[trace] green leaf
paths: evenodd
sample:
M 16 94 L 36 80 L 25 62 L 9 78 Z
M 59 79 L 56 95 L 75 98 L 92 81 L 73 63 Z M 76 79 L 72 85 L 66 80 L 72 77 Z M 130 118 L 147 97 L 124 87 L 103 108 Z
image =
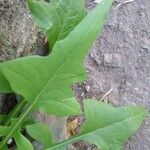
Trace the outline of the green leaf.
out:
M 5 144 L 3 148 L 0 150 L 8 150 L 7 144 Z
M 24 97 L 25 101 L 30 101 L 30 109 L 34 107 L 39 101 L 43 101 L 43 110 L 44 108 L 44 101 L 48 101 L 53 103 L 54 100 L 58 103 L 62 103 L 62 100 L 65 99 L 65 103 L 59 109 L 58 107 L 55 111 L 57 115 L 61 109 L 62 110 L 68 107 L 63 107 L 66 105 L 70 105 L 70 103 L 74 104 L 72 107 L 77 108 L 76 115 L 79 111 L 79 106 L 76 102 L 76 106 L 73 100 L 71 99 L 72 95 L 71 84 L 76 82 L 80 82 L 86 79 L 85 71 L 83 67 L 83 63 L 82 62 L 85 55 L 95 39 L 100 29 L 102 29 L 106 15 L 111 5 L 112 0 L 107 0 L 102 3 L 102 5 L 97 6 L 94 10 L 89 13 L 87 17 L 63 40 L 56 43 L 54 47 L 54 51 L 49 56 L 45 57 L 35 56 L 18 59 L 7 62 L 0 65 L 0 69 L 5 76 L 8 80 L 13 90 L 20 95 Z M 67 109 L 66 109 L 65 114 L 66 116 Z M 72 113 L 74 115 L 74 109 Z M 61 113 L 60 115 L 63 115 L 61 110 Z M 70 108 L 68 111 L 70 112 Z M 42 108 L 42 102 L 41 105 Z
M 97 101 L 90 100 L 86 100 L 85 102 L 84 100 L 84 111 L 86 120 L 86 124 L 81 128 L 83 128 L 81 134 L 67 141 L 65 141 L 49 148 L 46 150 L 57 150 L 62 149 L 60 150 L 65 150 L 67 145 L 80 140 L 84 140 L 97 145 L 101 150 L 119 150 L 121 145 L 122 144 L 137 130 L 148 113 L 147 112 L 143 107 L 137 106 L 133 106 L 116 108 L 108 104 L 99 102 Z
M 57 16 L 59 17 L 54 18 L 53 23 L 53 24 L 52 28 L 48 31 L 46 33 L 47 36 L 50 44 L 52 46 L 54 45 L 56 41 L 64 39 L 76 26 L 82 20 L 85 15 L 85 0 L 57 0 L 58 2 L 58 6 L 56 10 L 57 12 Z
M 80 108 L 79 104 L 72 99 L 73 93 L 71 89 L 71 85 L 77 82 L 81 82 L 86 79 L 86 74 L 83 65 L 83 60 L 88 50 L 91 46 L 95 39 L 99 31 L 101 31 L 104 24 L 104 21 L 113 1 L 111 0 L 105 0 L 86 16 L 66 38 L 56 43 L 51 54 L 46 57 L 34 56 L 13 60 L 0 64 L 0 71 L 4 74 L 6 78 L 9 82 L 13 91 L 20 95 L 24 98 L 23 100 L 28 102 L 28 107 L 20 116 L 15 122 L 14 126 L 12 126 L 11 130 L 8 135 L 4 138 L 0 145 L 0 149 L 3 147 L 10 137 L 12 137 L 16 132 L 20 130 L 21 125 L 25 119 L 35 106 L 40 102 L 41 102 L 40 108 L 47 111 L 44 101 L 49 101 L 49 107 L 51 102 L 53 107 L 56 100 L 58 107 L 55 111 L 52 107 L 48 109 L 52 109 L 54 114 L 58 114 L 62 116 L 67 114 L 69 115 L 80 114 Z
M 9 127 L 1 126 L 0 127 L 0 137 L 8 134 L 10 130 L 10 128 Z
M 85 15 L 85 0 L 56 0 L 49 3 L 45 2 L 41 2 L 30 0 L 28 0 L 28 2 L 31 13 L 35 19 L 37 25 L 44 30 L 46 35 L 48 38 L 50 46 L 51 46 L 52 48 L 56 41 L 64 39 L 76 26 L 83 18 Z
M 33 0 L 28 0 L 28 4 L 31 12 L 35 20 L 35 21 L 39 28 L 41 28 L 45 30 L 49 30 L 52 26 L 52 18 L 55 11 L 54 7 L 49 5 L 47 5 L 49 4 L 45 2 L 41 2 Z
M 0 70 L 0 93 L 11 93 L 12 91 L 12 90 L 9 83 L 5 77 Z
M 29 140 L 20 133 L 21 132 L 17 132 L 14 134 L 14 138 L 17 146 L 17 150 L 33 150 L 33 146 L 32 145 L 30 142 L 31 141 L 27 141 Z
M 52 139 L 49 128 L 45 125 L 44 125 L 41 123 L 37 123 L 35 124 L 26 126 L 27 131 L 30 135 L 30 136 L 39 141 L 46 147 L 48 147 L 52 145 L 53 143 L 52 144 Z
M 8 140 L 9 140 L 9 139 L 14 137 L 14 135 L 19 134 L 17 133 L 21 130 L 21 126 L 19 123 L 16 127 L 16 122 L 20 119 L 18 118 L 10 118 L 10 120 L 8 121 L 10 121 L 7 125 L 3 126 L 0 126 L 0 138 L 4 138 L 3 139 L 0 143 L 0 149 L 5 149 L 3 150 L 7 149 L 5 148 Z
M 80 112 L 81 111 L 77 112 L 77 110 L 79 110 L 78 106 L 76 102 L 76 99 L 74 98 L 66 98 L 68 99 L 63 99 L 59 101 L 53 100 L 49 101 L 49 100 L 40 101 L 39 100 L 35 106 L 35 108 L 45 113 L 50 114 L 54 114 L 58 116 L 67 116 L 69 114 L 76 114 Z M 58 111 L 58 108 L 62 108 L 60 109 Z
M 125 107 L 115 108 L 110 105 L 104 103 L 89 101 L 85 102 L 84 101 L 85 115 L 86 119 L 86 123 L 81 134 L 81 135 L 86 134 L 88 134 L 85 138 L 87 141 L 95 144 L 100 148 L 105 150 L 106 149 L 120 149 L 121 144 L 123 144 L 140 126 L 142 122 L 147 115 L 148 114 L 146 110 L 142 107 L 138 106 L 133 106 Z M 100 139 L 100 141 L 95 140 L 93 139 L 98 139 L 96 138 Z M 95 131 L 93 132 L 90 131 Z

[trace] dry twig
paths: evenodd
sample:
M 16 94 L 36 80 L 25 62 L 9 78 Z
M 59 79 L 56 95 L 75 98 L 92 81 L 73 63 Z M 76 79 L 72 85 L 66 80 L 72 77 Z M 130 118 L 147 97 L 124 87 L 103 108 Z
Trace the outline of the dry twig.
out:
M 101 98 L 103 101 L 113 90 L 114 89 L 110 89 L 109 91 L 104 94 Z
M 133 2 L 135 0 L 127 0 L 123 2 L 119 1 L 119 4 L 113 9 L 116 9 L 122 6 L 122 5 L 126 5 L 125 4 Z

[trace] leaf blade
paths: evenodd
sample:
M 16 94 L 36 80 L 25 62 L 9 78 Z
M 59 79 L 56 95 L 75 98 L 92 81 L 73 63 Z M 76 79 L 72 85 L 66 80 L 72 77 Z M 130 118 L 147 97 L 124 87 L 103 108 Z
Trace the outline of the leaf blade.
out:
M 120 145 L 124 142 L 137 130 L 148 113 L 147 112 L 143 107 L 137 106 L 133 106 L 125 107 L 115 108 L 109 105 L 97 102 L 88 101 L 84 103 L 85 109 L 85 113 L 87 121 L 85 122 L 87 123 L 83 128 L 83 132 L 84 134 L 91 130 L 96 129 L 94 133 L 97 136 L 102 138 L 104 143 L 106 143 L 108 147 L 107 149 L 120 149 Z M 93 138 L 90 138 L 91 134 L 89 134 L 87 139 L 89 142 L 93 142 Z M 106 149 L 101 147 L 103 145 L 100 143 L 96 145 L 100 148 L 101 148 L 105 150 Z M 92 120 L 93 117 L 91 116 L 96 116 Z M 100 129 L 97 129 L 99 125 Z M 94 108 L 92 111 L 92 107 Z M 92 124 L 91 126 L 91 122 L 93 122 Z M 98 115 L 101 114 L 100 116 Z
M 5 77 L 0 70 L 0 93 L 12 93 L 12 90 L 9 83 Z
M 36 23 L 37 24 L 39 28 L 41 28 L 45 30 L 49 30 L 52 26 L 51 15 L 51 13 L 54 8 L 49 6 L 46 2 L 41 2 L 32 0 L 28 0 L 28 5 L 30 9 L 30 11 L 31 11 Z M 50 13 L 48 12 L 51 11 Z
M 27 125 L 26 127 L 27 131 L 30 135 L 30 136 L 39 141 L 43 143 L 42 144 L 45 146 L 43 147 L 47 147 L 53 144 L 52 139 L 52 137 L 50 133 L 49 128 L 45 125 L 41 123 L 37 123 L 32 125 Z
M 90 12 L 80 24 L 63 40 L 58 42 L 54 45 L 53 51 L 50 56 L 45 57 L 35 56 L 19 59 L 14 60 L 1 64 L 0 68 L 3 73 L 9 81 L 13 90 L 24 97 L 26 101 L 34 101 L 33 104 L 34 104 L 38 101 L 51 100 L 56 101 L 67 98 L 72 97 L 73 94 L 71 88 L 70 89 L 72 83 L 79 82 L 83 81 L 86 77 L 86 73 L 83 67 L 82 61 L 89 47 L 91 46 L 97 35 L 98 31 L 102 29 L 104 23 L 104 19 L 110 8 L 112 0 L 104 1 L 101 5 L 97 6 L 94 10 Z M 60 56 L 60 50 L 63 51 Z M 76 102 L 77 107 L 80 107 Z M 32 88 L 32 93 L 31 91 Z
M 30 0 L 28 0 L 28 4 L 31 12 L 36 22 L 39 27 L 42 27 L 41 23 L 42 24 L 44 24 L 43 27 L 43 29 L 48 39 L 50 46 L 53 47 L 53 46 L 57 40 L 61 40 L 65 38 L 75 27 L 83 18 L 85 15 L 85 1 L 83 0 L 64 0 L 66 1 L 58 0 L 49 2 L 41 2 Z M 44 25 L 48 25 L 46 26 L 44 28 Z M 47 21 L 42 21 L 45 20 Z
M 9 127 L 1 126 L 0 127 L 0 137 L 7 135 L 9 133 L 10 129 Z
M 147 115 L 148 114 L 146 110 L 142 107 L 135 106 L 131 107 L 125 107 L 117 108 L 110 106 L 110 105 L 91 100 L 86 100 L 84 103 L 86 120 L 86 124 L 83 128 L 83 130 L 80 135 L 73 138 L 67 141 L 62 142 L 47 149 L 48 150 L 59 150 L 59 148 L 65 149 L 66 148 L 68 144 L 72 144 L 74 142 L 82 140 L 88 141 L 90 143 L 96 144 L 100 149 L 105 150 L 117 149 L 118 150 L 120 149 L 120 145 L 126 141 L 139 127 L 144 119 Z M 112 116 L 115 120 L 108 121 L 110 120 Z M 102 121 L 105 116 L 105 122 Z M 114 117 L 114 113 L 118 115 Z M 91 127 L 91 122 L 93 122 L 92 126 Z M 102 107 L 105 105 L 105 108 Z M 108 110 L 111 108 L 111 111 Z
M 17 131 L 14 135 L 15 141 L 17 146 L 17 150 L 33 150 L 33 146 L 32 145 L 28 140 L 26 137 L 24 137 L 19 131 L 17 134 Z
M 67 116 L 68 114 L 72 115 L 77 114 L 75 115 L 80 114 L 81 114 L 81 110 L 78 106 L 77 104 L 76 106 L 76 102 L 75 98 L 66 98 L 68 99 L 63 99 L 60 101 L 52 101 L 54 100 L 48 101 L 41 101 L 37 102 L 36 106 L 34 107 L 37 109 L 41 111 L 42 112 L 49 114 L 51 114 L 59 116 Z M 58 108 L 62 107 L 62 109 L 58 109 Z M 57 108 L 57 112 L 56 111 Z M 73 106 L 75 107 L 72 107 Z
M 19 117 L 16 123 L 9 134 L 5 138 L 0 146 L 1 148 L 13 134 L 16 130 L 20 128 L 22 122 L 38 101 L 51 100 L 55 101 L 59 101 L 62 99 L 66 99 L 72 97 L 73 94 L 71 88 L 72 83 L 79 82 L 83 81 L 86 77 L 82 62 L 85 54 L 86 54 L 89 47 L 91 46 L 97 35 L 97 32 L 102 29 L 104 22 L 105 17 L 109 10 L 112 2 L 112 0 L 105 0 L 103 4 L 98 6 L 83 19 L 83 20 L 65 39 L 60 41 L 55 44 L 54 49 L 50 55 L 46 57 L 35 56 L 13 60 L 2 64 L 0 64 L 0 69 L 10 83 L 12 88 L 17 94 L 22 95 L 25 101 L 29 101 L 28 109 Z M 78 103 L 76 103 L 77 107 L 80 107 Z M 63 109 L 61 107 L 57 109 Z M 62 112 L 65 114 L 66 116 L 66 112 Z M 62 51 L 62 53 L 59 52 Z
M 78 23 L 82 20 L 85 15 L 85 4 L 84 0 L 65 0 L 67 1 L 58 0 L 58 4 L 57 11 L 59 17 L 57 18 L 62 21 L 60 23 L 58 26 L 58 22 L 57 20 L 54 20 L 53 28 L 46 32 L 46 34 L 49 40 L 49 44 L 50 42 L 52 46 L 56 43 L 55 42 L 63 39 L 73 30 Z

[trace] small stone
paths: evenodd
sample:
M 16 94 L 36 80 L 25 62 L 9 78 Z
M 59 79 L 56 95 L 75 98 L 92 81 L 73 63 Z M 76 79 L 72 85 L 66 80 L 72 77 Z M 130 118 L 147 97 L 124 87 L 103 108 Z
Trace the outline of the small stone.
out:
M 142 45 L 141 44 L 142 49 L 147 50 L 149 53 L 150 49 L 150 40 L 146 39 L 144 39 Z
M 86 91 L 89 92 L 90 88 L 90 86 L 85 86 Z
M 82 93 L 81 96 L 82 98 L 84 95 L 84 93 Z
M 90 53 L 91 58 L 93 58 L 94 57 L 92 53 Z
M 98 66 L 99 65 L 103 62 L 101 60 L 97 59 L 95 59 L 95 60 Z
M 104 61 L 107 63 L 111 63 L 112 61 L 112 59 L 113 55 L 109 53 L 105 54 L 104 55 Z
M 8 146 L 9 145 L 14 141 L 11 139 L 9 139 L 7 142 Z
M 82 90 L 82 88 L 80 87 L 77 89 Z
M 127 86 L 131 87 L 133 85 L 131 83 L 127 81 L 126 84 Z
M 91 71 L 87 70 L 86 69 L 86 73 L 89 73 Z
M 93 3 L 99 4 L 99 2 L 100 4 L 102 0 L 94 0 Z
M 135 91 L 138 91 L 140 89 L 138 88 L 134 88 Z
M 122 61 L 121 61 L 122 59 L 121 55 L 117 53 L 108 53 L 104 54 L 104 66 L 109 67 L 121 67 Z
M 43 146 L 40 142 L 36 141 L 35 141 L 32 143 L 35 150 L 43 150 Z
M 144 43 L 144 44 L 141 45 L 143 49 L 148 49 L 150 47 L 148 45 Z

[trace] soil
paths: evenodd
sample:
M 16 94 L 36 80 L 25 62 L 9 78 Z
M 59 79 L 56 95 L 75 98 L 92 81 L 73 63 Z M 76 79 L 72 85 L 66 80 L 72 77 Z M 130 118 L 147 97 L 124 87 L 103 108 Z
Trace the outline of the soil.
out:
M 150 111 L 150 39 L 150 0 L 135 0 L 128 2 L 125 0 L 115 0 L 112 8 L 107 20 L 103 31 L 91 49 L 84 62 L 88 75 L 88 80 L 82 84 L 74 85 L 75 96 L 81 101 L 86 98 L 90 98 L 107 101 L 115 106 L 134 105 L 143 105 Z M 4 61 L 18 57 L 37 53 L 41 55 L 41 51 L 34 51 L 35 47 L 39 50 L 44 38 L 36 39 L 37 34 L 31 18 L 26 8 L 25 3 L 18 0 L 6 1 L 8 0 L 2 0 L 0 10 L 0 16 L 1 20 L 0 25 L 0 34 L 1 32 L 0 41 L 0 61 Z M 150 150 L 150 117 L 149 117 L 135 135 L 123 146 L 123 150 Z M 89 11 L 92 8 L 97 5 L 98 0 L 87 0 L 86 6 Z M 15 13 L 19 14 L 18 18 L 13 18 Z M 15 97 L 12 103 L 16 103 Z M 90 145 L 89 147 L 85 149 L 91 150 Z M 6 29 L 5 24 L 9 24 Z M 42 55 L 46 55 L 44 53 L 42 51 Z
M 87 70 L 88 74 L 88 80 L 83 84 L 75 86 L 75 91 L 76 95 L 79 99 L 92 98 L 100 100 L 103 98 L 106 101 L 116 106 L 135 105 L 141 105 L 145 106 L 150 111 L 150 10 L 150 0 L 134 0 L 125 4 L 126 0 L 119 1 L 114 1 L 114 3 L 104 28 L 102 35 L 98 38 L 85 60 L 85 66 Z M 123 147 L 124 150 L 150 150 L 150 117 L 148 117 L 145 122 L 140 129 Z M 90 9 L 97 4 L 91 0 L 87 0 L 87 7 Z

